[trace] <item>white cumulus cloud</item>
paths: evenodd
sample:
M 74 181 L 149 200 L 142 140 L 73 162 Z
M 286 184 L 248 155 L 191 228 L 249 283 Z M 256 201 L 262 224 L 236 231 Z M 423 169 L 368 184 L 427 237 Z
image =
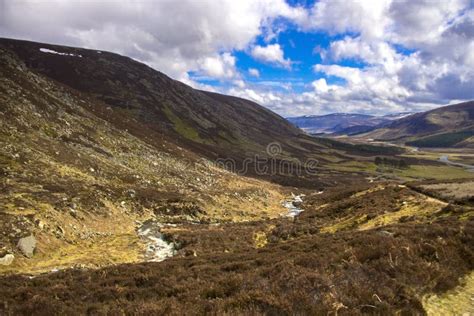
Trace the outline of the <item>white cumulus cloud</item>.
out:
M 309 7 L 290 5 L 284 0 L 188 0 L 132 1 L 0 0 L 0 36 L 108 50 L 129 56 L 197 88 L 228 93 L 252 99 L 283 115 L 311 114 L 342 111 L 347 112 L 378 113 L 425 109 L 460 100 L 474 99 L 474 7 L 471 0 L 368 0 L 346 1 L 319 0 Z M 324 33 L 329 36 L 330 44 L 316 42 L 312 44 L 323 61 L 313 66 L 310 60 L 294 60 L 291 50 L 302 49 L 302 45 L 283 44 L 281 34 L 296 30 L 305 33 Z M 277 72 L 291 71 L 296 74 L 303 67 L 312 67 L 314 78 L 307 78 L 297 93 L 287 78 L 267 79 L 264 66 L 239 64 L 238 53 L 248 53 L 258 62 L 281 68 Z M 196 78 L 214 78 L 221 84 L 212 86 L 201 83 Z M 254 77 L 248 83 L 244 80 L 249 76 Z
M 251 55 L 256 59 L 261 61 L 279 66 L 286 68 L 291 68 L 291 61 L 285 58 L 283 50 L 280 45 L 276 43 L 277 44 L 271 44 L 266 46 L 262 46 L 258 45 L 254 46 L 251 51 Z

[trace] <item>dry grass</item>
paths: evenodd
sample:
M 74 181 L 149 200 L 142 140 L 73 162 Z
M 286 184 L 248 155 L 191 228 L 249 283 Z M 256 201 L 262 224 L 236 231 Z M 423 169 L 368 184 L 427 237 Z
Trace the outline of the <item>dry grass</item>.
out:
M 466 181 L 468 182 L 446 183 L 442 183 L 427 185 L 422 185 L 421 188 L 431 191 L 435 191 L 437 192 L 446 198 L 463 199 L 474 195 L 474 181 Z
M 358 229 L 363 230 L 384 226 L 396 224 L 403 218 L 416 217 L 418 221 L 424 221 L 431 215 L 439 211 L 448 204 L 447 203 L 427 197 L 415 196 L 402 202 L 402 205 L 399 210 L 392 212 L 388 212 L 366 222 L 358 227 Z
M 255 249 L 251 238 L 240 244 L 240 248 L 226 251 L 222 244 L 242 233 L 246 226 L 236 225 L 214 230 L 204 246 L 218 251 L 199 253 L 182 258 L 174 258 L 158 263 L 123 265 L 88 271 L 69 270 L 38 277 L 32 280 L 20 276 L 0 277 L 0 312 L 15 314 L 64 314 L 75 313 L 88 314 L 253 314 L 310 314 L 314 315 L 342 313 L 354 315 L 369 314 L 424 314 L 421 296 L 432 293 L 442 293 L 456 287 L 458 279 L 473 269 L 473 222 L 460 222 L 452 217 L 431 223 L 414 223 L 389 226 L 387 235 L 380 230 L 338 232 L 334 234 L 309 234 L 283 241 L 280 230 L 274 230 L 266 247 Z M 183 248 L 192 248 L 196 244 L 188 243 Z M 295 223 L 294 229 L 302 228 Z
M 460 280 L 460 285 L 444 293 L 437 295 L 428 295 L 424 297 L 422 301 L 424 309 L 429 316 L 442 315 L 474 315 L 474 272 L 470 273 Z
M 36 232 L 37 246 L 33 258 L 27 258 L 18 253 L 13 263 L 9 266 L 0 266 L 0 274 L 20 273 L 33 274 L 43 273 L 56 269 L 63 269 L 77 266 L 92 267 L 96 268 L 114 264 L 133 262 L 139 262 L 143 260 L 144 246 L 143 242 L 135 232 L 135 223 L 140 217 L 133 215 L 126 215 L 123 210 L 119 209 L 107 202 L 108 212 L 107 216 L 90 214 L 80 218 L 75 218 L 68 214 L 59 213 L 53 209 L 37 214 L 36 219 L 41 221 L 44 227 Z M 142 219 L 147 218 L 146 214 Z

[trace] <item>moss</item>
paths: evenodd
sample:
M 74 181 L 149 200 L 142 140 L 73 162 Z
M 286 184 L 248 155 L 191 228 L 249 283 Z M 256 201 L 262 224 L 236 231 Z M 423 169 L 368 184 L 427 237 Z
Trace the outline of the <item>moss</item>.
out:
M 254 247 L 257 248 L 261 248 L 265 247 L 268 243 L 268 236 L 272 231 L 275 227 L 275 225 L 268 225 L 264 231 L 259 231 L 254 233 L 253 235 Z
M 22 165 L 16 160 L 11 157 L 4 155 L 0 154 L 0 167 L 6 167 L 10 169 L 16 170 L 22 167 Z
M 225 141 L 225 142 L 232 143 L 230 144 L 236 143 L 236 139 L 234 138 L 230 135 L 225 132 L 226 131 L 220 130 L 218 133 L 219 137 Z
M 265 232 L 256 232 L 253 237 L 254 241 L 254 244 L 255 248 L 261 248 L 266 246 L 268 242 L 267 237 Z
M 71 177 L 91 182 L 95 181 L 95 178 L 92 176 L 83 172 L 80 170 L 74 167 L 66 165 L 57 165 L 57 172 L 61 177 L 65 177 L 67 178 Z
M 369 229 L 380 226 L 384 226 L 397 223 L 401 218 L 406 217 L 415 216 L 418 218 L 425 218 L 430 215 L 435 213 L 447 204 L 439 202 L 432 200 L 421 201 L 411 200 L 413 201 L 408 201 L 403 204 L 400 210 L 383 214 L 371 220 L 358 227 L 362 230 Z

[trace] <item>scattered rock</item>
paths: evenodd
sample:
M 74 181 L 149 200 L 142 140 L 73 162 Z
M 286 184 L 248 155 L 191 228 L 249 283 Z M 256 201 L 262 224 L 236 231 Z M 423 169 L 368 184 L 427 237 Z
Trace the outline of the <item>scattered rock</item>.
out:
M 12 263 L 14 259 L 14 255 L 12 254 L 6 254 L 4 257 L 0 258 L 0 265 L 8 266 L 9 265 Z
M 130 189 L 126 191 L 126 194 L 131 198 L 135 198 L 136 194 L 136 191 L 132 189 Z
M 39 219 L 37 219 L 36 218 L 35 223 L 40 230 L 45 230 L 47 227 L 46 223 Z
M 56 229 L 54 233 L 57 238 L 62 238 L 65 234 L 65 229 L 58 225 L 57 227 L 56 225 Z
M 70 208 L 69 212 L 72 217 L 77 218 L 77 213 L 75 209 L 71 208 Z
M 302 205 L 302 201 L 299 201 L 295 200 L 293 201 L 292 202 L 293 206 L 298 207 Z
M 378 232 L 382 235 L 383 235 L 391 237 L 393 237 L 394 233 L 384 230 L 382 230 Z
M 33 255 L 34 251 L 36 247 L 36 241 L 35 236 L 31 235 L 27 237 L 25 237 L 20 239 L 18 243 L 18 247 L 20 250 L 26 257 L 31 258 Z
M 196 257 L 197 255 L 196 251 L 195 250 L 191 250 L 189 249 L 184 251 L 184 256 L 188 257 L 191 256 L 192 256 Z

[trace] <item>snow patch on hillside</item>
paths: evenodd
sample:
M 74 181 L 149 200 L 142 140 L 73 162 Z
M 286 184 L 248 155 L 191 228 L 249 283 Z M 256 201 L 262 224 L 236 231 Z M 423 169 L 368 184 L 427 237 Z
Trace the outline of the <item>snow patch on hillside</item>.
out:
M 44 53 L 57 54 L 55 55 L 68 56 L 78 57 L 82 58 L 82 55 L 70 53 L 64 53 L 55 51 L 50 49 L 44 48 L 40 48 L 39 50 Z

